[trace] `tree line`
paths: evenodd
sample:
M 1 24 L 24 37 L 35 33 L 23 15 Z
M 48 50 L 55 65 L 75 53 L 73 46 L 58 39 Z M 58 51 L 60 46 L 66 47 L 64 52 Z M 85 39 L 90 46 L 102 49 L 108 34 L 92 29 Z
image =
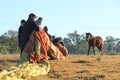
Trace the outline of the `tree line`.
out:
M 88 43 L 86 41 L 86 36 L 83 34 L 79 34 L 77 33 L 79 32 L 75 31 L 71 33 L 69 33 L 68 32 L 67 37 L 63 38 L 63 41 L 69 52 L 69 53 L 74 54 L 87 54 L 88 50 Z M 17 31 L 9 30 L 9 31 L 0 36 L 0 53 L 3 54 L 13 54 L 20 53 L 20 52 L 18 44 L 18 33 Z M 103 42 L 103 49 L 102 53 L 105 54 L 120 54 L 120 38 L 115 38 L 111 36 L 107 36 Z M 96 52 L 98 51 L 96 47 Z M 91 52 L 92 54 L 92 49 Z

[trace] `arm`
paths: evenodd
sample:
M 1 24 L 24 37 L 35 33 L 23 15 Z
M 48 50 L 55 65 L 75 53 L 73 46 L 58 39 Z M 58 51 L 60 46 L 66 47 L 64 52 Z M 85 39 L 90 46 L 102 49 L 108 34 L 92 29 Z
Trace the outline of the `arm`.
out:
M 20 43 L 20 27 L 18 30 L 18 43 Z
M 34 22 L 33 21 L 34 30 L 39 31 L 39 26 Z

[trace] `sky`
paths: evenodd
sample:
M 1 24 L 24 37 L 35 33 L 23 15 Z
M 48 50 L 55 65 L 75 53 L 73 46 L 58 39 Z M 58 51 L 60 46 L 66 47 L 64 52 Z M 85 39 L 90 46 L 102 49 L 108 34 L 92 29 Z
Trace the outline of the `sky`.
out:
M 9 30 L 15 30 L 17 31 L 20 25 L 20 21 L 23 19 L 27 20 L 29 14 L 32 13 L 36 14 L 38 18 L 39 17 L 42 17 L 43 19 L 42 26 L 48 26 L 49 32 L 52 35 L 64 37 L 68 37 L 67 36 L 68 33 L 72 33 L 76 30 L 77 30 L 79 34 L 86 34 L 84 33 L 88 32 L 92 33 L 95 36 L 99 36 L 103 37 L 103 39 L 108 36 L 112 36 L 115 38 L 120 38 L 120 0 L 1 0 L 0 3 L 0 13 L 0 36 Z

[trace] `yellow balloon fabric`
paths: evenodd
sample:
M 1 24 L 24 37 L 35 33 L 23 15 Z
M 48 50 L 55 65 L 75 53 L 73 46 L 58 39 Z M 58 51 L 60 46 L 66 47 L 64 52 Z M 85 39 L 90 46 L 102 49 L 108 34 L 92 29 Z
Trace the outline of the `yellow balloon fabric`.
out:
M 21 64 L 19 64 L 15 66 L 8 68 L 10 69 L 4 70 L 0 73 L 0 80 L 26 80 L 32 77 L 38 76 L 41 75 L 45 75 L 49 72 L 50 68 L 50 65 L 48 61 L 43 60 L 39 63 L 30 64 L 29 62 L 25 62 Z

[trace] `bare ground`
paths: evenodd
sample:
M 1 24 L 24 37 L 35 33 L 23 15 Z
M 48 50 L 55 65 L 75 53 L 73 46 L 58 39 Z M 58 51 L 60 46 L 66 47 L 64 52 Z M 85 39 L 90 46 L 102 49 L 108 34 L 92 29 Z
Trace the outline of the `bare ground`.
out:
M 113 55 L 111 56 L 105 55 L 100 59 L 102 60 L 98 60 L 98 56 L 94 56 L 78 55 L 69 55 L 69 57 L 63 60 L 51 60 L 50 63 L 51 67 L 50 71 L 47 75 L 43 76 L 39 76 L 31 78 L 30 80 L 120 80 L 120 55 Z M 19 59 L 19 55 L 0 55 L 0 70 L 2 70 L 14 65 L 16 65 L 16 63 L 17 63 Z

